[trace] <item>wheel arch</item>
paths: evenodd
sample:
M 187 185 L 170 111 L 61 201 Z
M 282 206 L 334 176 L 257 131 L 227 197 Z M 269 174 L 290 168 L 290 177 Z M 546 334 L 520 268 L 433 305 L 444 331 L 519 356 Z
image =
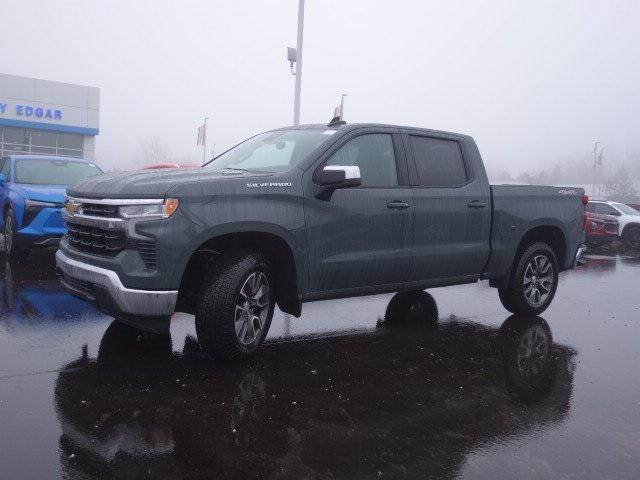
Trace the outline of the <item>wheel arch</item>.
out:
M 491 286 L 500 288 L 508 286 L 513 270 L 518 261 L 520 256 L 525 249 L 530 245 L 537 242 L 543 242 L 548 244 L 555 254 L 561 271 L 565 269 L 568 248 L 567 243 L 566 236 L 561 227 L 552 223 L 532 225 L 520 238 L 508 268 L 504 275 L 497 279 L 491 279 Z
M 176 310 L 194 313 L 203 276 L 214 266 L 216 257 L 232 249 L 245 248 L 261 252 L 266 256 L 272 265 L 276 288 L 276 301 L 281 309 L 286 313 L 299 317 L 301 313 L 301 292 L 304 285 L 302 273 L 304 262 L 302 254 L 286 236 L 272 229 L 254 225 L 252 229 L 246 227 L 241 230 L 222 229 L 217 231 L 215 235 L 201 242 L 193 251 L 187 262 L 182 274 Z

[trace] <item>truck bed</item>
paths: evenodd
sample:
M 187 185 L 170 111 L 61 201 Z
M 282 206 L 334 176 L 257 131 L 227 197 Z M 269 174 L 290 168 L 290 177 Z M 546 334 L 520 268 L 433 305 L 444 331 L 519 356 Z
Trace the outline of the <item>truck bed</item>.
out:
M 492 280 L 505 279 L 508 275 L 512 259 L 514 258 L 524 234 L 538 227 L 542 229 L 554 230 L 563 253 L 559 259 L 560 269 L 565 270 L 571 267 L 577 249 L 584 240 L 584 232 L 582 222 L 584 211 L 583 197 L 585 192 L 582 188 L 548 186 L 503 184 L 490 186 L 492 207 L 491 246 L 491 255 L 482 277 Z

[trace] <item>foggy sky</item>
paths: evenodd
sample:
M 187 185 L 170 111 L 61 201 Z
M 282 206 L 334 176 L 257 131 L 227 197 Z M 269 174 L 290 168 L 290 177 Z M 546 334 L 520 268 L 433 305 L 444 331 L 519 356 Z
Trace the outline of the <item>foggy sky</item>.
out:
M 564 156 L 590 152 L 596 139 L 611 151 L 624 152 L 640 148 L 640 1 L 440 1 L 306 0 L 301 122 L 305 123 L 329 122 L 341 92 L 347 93 L 344 118 L 349 122 L 384 122 L 473 134 L 487 163 L 494 169 L 506 168 L 515 174 Z M 121 1 L 3 0 L 1 12 L 0 72 L 94 86 L 101 89 L 100 134 L 95 145 L 98 164 L 130 164 L 141 141 L 160 136 L 176 156 L 200 160 L 200 150 L 195 146 L 197 126 L 209 115 L 209 146 L 215 141 L 217 152 L 259 131 L 291 124 L 294 80 L 286 60 L 286 46 L 296 46 L 297 0 L 251 1 Z

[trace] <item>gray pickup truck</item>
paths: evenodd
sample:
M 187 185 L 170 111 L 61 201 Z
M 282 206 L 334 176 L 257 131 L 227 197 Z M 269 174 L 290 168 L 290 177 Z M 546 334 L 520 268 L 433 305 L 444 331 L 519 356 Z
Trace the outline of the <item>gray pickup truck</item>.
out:
M 411 304 L 402 297 L 427 288 L 490 280 L 507 310 L 522 315 L 537 315 L 547 308 L 555 295 L 559 272 L 573 267 L 583 251 L 583 215 L 587 199 L 581 189 L 544 186 L 490 186 L 476 144 L 470 136 L 408 127 L 337 123 L 282 128 L 257 135 L 226 151 L 201 168 L 112 173 L 89 178 L 68 189 L 64 216 L 68 229 L 55 258 L 65 289 L 121 320 L 166 325 L 173 311 L 193 312 L 200 345 L 206 353 L 217 359 L 236 360 L 250 356 L 262 343 L 268 331 L 276 302 L 282 311 L 300 317 L 302 302 L 391 292 L 406 292 L 397 297 L 395 309 Z

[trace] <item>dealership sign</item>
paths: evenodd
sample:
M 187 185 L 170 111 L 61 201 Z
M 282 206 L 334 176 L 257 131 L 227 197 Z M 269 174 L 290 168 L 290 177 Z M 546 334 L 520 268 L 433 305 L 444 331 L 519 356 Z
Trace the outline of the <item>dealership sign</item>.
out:
M 37 107 L 26 104 L 19 104 L 11 105 L 8 103 L 0 103 L 0 115 L 8 114 L 12 114 L 18 117 L 22 117 L 39 119 L 62 120 L 62 110 L 56 109 Z

